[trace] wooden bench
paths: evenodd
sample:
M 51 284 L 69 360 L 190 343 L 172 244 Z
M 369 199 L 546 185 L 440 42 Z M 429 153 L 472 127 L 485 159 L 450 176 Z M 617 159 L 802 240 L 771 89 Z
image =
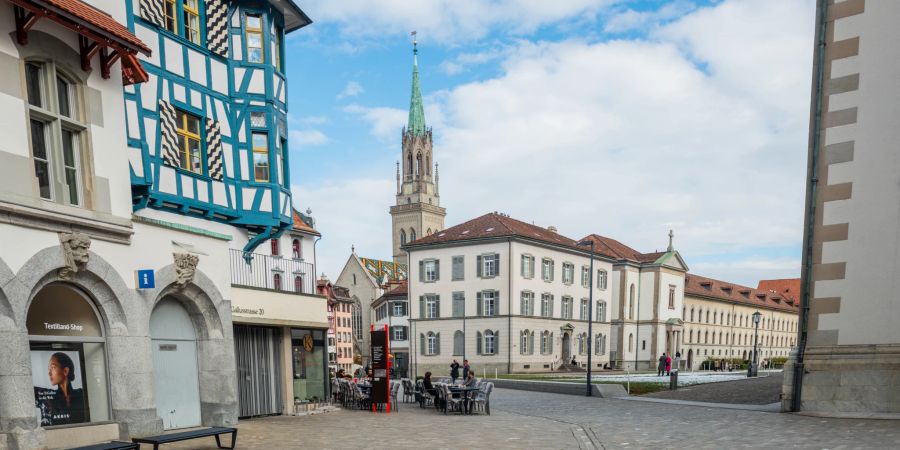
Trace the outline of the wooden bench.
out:
M 238 429 L 227 427 L 212 427 L 207 428 L 148 437 L 137 438 L 133 438 L 132 442 L 138 444 L 152 444 L 154 450 L 158 450 L 159 446 L 163 444 L 188 440 L 211 436 L 215 437 L 216 443 L 218 448 L 223 449 L 227 448 L 231 449 L 235 448 L 237 433 Z M 231 433 L 231 447 L 222 447 L 220 440 L 220 435 Z
M 91 445 L 74 448 L 69 450 L 139 450 L 139 445 L 135 443 L 118 441 L 113 441 L 111 442 Z

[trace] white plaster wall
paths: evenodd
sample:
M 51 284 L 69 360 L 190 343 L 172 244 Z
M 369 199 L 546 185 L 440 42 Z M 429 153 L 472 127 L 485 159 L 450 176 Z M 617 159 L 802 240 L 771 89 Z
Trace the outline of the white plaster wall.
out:
M 827 242 L 823 248 L 823 263 L 846 262 L 845 280 L 815 282 L 816 298 L 841 297 L 840 313 L 819 315 L 818 330 L 838 330 L 838 344 L 884 344 L 900 342 L 900 329 L 896 325 L 900 320 L 900 279 L 897 275 L 900 261 L 900 236 L 896 231 L 900 226 L 900 191 L 896 188 L 900 182 L 900 155 L 895 148 L 900 136 L 900 97 L 887 94 L 896 91 L 896 80 L 900 79 L 900 64 L 894 50 L 900 39 L 900 30 L 895 26 L 900 19 L 900 3 L 869 1 L 863 14 L 837 20 L 834 26 L 834 40 L 841 40 L 859 36 L 859 56 L 834 63 L 832 77 L 860 73 L 859 91 L 834 97 L 830 109 L 858 106 L 858 123 L 829 129 L 825 135 L 825 145 L 855 139 L 854 161 L 841 164 L 840 180 L 852 182 L 852 199 L 826 203 L 823 213 L 824 225 L 849 222 L 849 240 L 844 244 Z

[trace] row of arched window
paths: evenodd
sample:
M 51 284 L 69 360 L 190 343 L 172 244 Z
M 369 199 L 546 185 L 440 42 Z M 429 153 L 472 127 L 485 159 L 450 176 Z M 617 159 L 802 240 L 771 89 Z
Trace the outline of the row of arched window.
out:
M 728 345 L 752 345 L 753 333 L 730 334 L 719 331 L 718 334 L 714 331 L 712 333 L 705 331 L 702 333 L 698 330 L 695 337 L 694 330 L 689 330 L 686 336 L 682 334 L 687 343 L 694 343 Z M 786 347 L 794 345 L 794 340 L 786 336 L 776 336 L 766 335 L 764 336 L 759 336 L 760 345 L 767 346 Z
M 292 241 L 292 259 L 302 259 L 302 255 L 301 238 L 293 238 Z M 279 239 L 270 239 L 271 251 L 271 256 L 281 256 L 280 245 Z

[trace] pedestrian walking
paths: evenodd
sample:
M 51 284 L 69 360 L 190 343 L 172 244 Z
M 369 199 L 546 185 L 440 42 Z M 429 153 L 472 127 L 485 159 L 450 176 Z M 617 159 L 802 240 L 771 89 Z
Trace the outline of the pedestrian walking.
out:
M 658 361 L 658 365 L 657 370 L 658 376 L 662 376 L 665 370 L 666 359 L 666 355 L 664 352 L 660 357 Z
M 466 380 L 470 371 L 470 367 L 469 363 L 467 359 L 464 359 L 463 364 L 463 371 L 462 376 L 463 380 Z
M 457 381 L 455 380 L 459 378 L 459 371 L 460 365 L 456 359 L 455 358 L 450 366 L 451 370 L 450 375 L 453 385 Z
M 665 361 L 665 375 L 667 376 L 671 374 L 672 359 L 671 357 L 667 355 Z

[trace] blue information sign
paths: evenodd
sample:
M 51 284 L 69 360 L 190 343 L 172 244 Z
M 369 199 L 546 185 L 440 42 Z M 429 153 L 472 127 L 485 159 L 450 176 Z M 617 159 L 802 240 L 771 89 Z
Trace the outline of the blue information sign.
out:
M 136 270 L 137 285 L 138 289 L 151 289 L 155 288 L 155 284 L 154 271 L 151 269 L 147 269 L 143 270 Z

